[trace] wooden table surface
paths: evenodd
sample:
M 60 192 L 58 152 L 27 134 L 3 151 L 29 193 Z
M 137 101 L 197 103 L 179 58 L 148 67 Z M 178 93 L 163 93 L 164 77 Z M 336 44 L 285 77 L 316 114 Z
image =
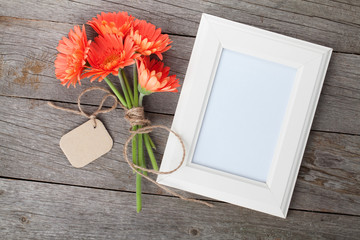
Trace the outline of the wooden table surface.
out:
M 254 1 L 220 0 L 153 1 L 149 0 L 120 1 L 80 0 L 71 1 L 21 0 L 6 1 L 0 0 L 0 7 L 0 161 L 0 239 L 344 239 L 360 239 L 360 9 L 360 0 L 258 0 Z M 63 106 L 75 108 L 78 94 L 91 85 L 105 86 L 105 82 L 92 84 L 83 79 L 81 87 L 67 89 L 55 78 L 53 63 L 58 42 L 75 24 L 83 24 L 102 11 L 127 11 L 136 17 L 148 20 L 168 33 L 173 41 L 173 48 L 165 54 L 165 62 L 180 79 L 184 78 L 201 15 L 204 12 L 333 48 L 333 53 L 292 199 L 288 216 L 286 220 L 225 203 L 206 199 L 216 205 L 213 209 L 194 203 L 186 202 L 170 196 L 150 183 L 144 182 L 143 211 L 137 215 L 135 203 L 135 177 L 121 156 L 124 143 L 128 136 L 128 125 L 123 119 L 122 108 L 100 117 L 114 139 L 113 149 L 107 154 L 84 168 L 76 169 L 71 166 L 59 147 L 59 140 L 62 135 L 86 121 L 83 117 L 49 108 L 46 103 L 49 99 Z M 154 94 L 144 100 L 147 115 L 153 123 L 171 125 L 179 94 Z M 161 159 L 167 137 L 167 133 L 159 131 L 151 134 L 158 147 L 157 158 Z M 83 100 L 88 109 L 94 109 L 100 97 L 88 97 Z M 95 34 L 86 26 L 91 37 Z

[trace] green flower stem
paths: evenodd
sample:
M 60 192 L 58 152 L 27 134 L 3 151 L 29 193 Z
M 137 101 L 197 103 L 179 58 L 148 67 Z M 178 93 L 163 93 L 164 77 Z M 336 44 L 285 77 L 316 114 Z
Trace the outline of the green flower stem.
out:
M 139 101 L 139 106 L 142 107 L 142 104 L 143 98 L 145 95 L 141 93 L 140 92 Z
M 149 139 L 150 138 L 149 135 L 144 135 L 144 139 L 145 145 L 147 149 L 148 154 L 151 161 L 152 166 L 154 170 L 158 171 L 159 169 L 153 152 Z
M 155 148 L 155 146 L 150 137 L 147 133 L 146 133 L 144 137 L 145 145 L 149 156 L 153 167 L 153 169 L 158 170 L 158 166 L 153 152 L 152 149 L 153 148 Z M 140 93 L 139 102 L 139 106 L 142 106 L 143 97 L 145 96 L 144 94 Z
M 134 107 L 134 99 L 132 90 L 130 86 L 126 75 L 124 70 L 122 69 L 121 68 L 121 72 L 123 79 L 124 80 L 127 91 L 132 104 Z
M 139 213 L 141 211 L 142 207 L 142 202 L 141 193 L 142 191 L 141 186 L 141 182 L 142 178 L 140 174 L 136 174 L 136 200 L 137 212 Z
M 137 135 L 135 135 L 132 139 L 132 159 L 134 164 L 138 165 L 139 163 L 138 164 L 137 151 Z M 137 130 L 137 126 L 133 126 L 132 130 L 134 131 Z M 133 171 L 134 173 L 136 172 L 134 171 Z
M 144 168 L 146 167 L 145 164 L 144 154 L 143 143 L 143 134 L 138 134 L 138 152 L 139 166 L 140 166 Z M 147 172 L 145 171 L 142 172 L 146 175 L 147 175 Z
M 128 105 L 127 105 L 125 100 L 121 94 L 111 81 L 106 77 L 104 78 L 106 82 L 117 97 L 122 104 L 123 105 L 126 107 L 128 107 Z
M 142 167 L 146 168 L 143 144 L 144 139 L 145 141 L 145 145 L 152 164 L 154 169 L 158 170 L 158 168 L 154 154 L 151 147 L 155 148 L 155 146 L 149 135 L 147 134 L 137 134 L 132 141 L 133 150 L 132 148 L 133 162 L 138 160 L 137 166 L 138 165 Z M 138 78 L 136 66 L 134 63 L 133 70 L 133 79 L 134 95 L 127 96 L 133 100 L 133 106 L 135 107 L 142 106 L 142 103 L 144 95 L 140 93 L 140 98 L 138 91 Z M 142 201 L 141 196 L 142 192 L 141 185 L 142 185 L 141 180 L 141 175 L 136 173 L 136 196 L 137 212 L 140 212 L 142 208 Z M 120 71 L 119 75 L 120 83 L 121 81 L 125 82 L 128 92 L 131 93 L 131 90 L 125 75 L 120 76 Z M 143 126 L 134 126 L 132 130 L 136 130 Z M 143 174 L 147 176 L 148 172 L 144 171 L 143 170 Z M 134 159 L 134 156 L 136 156 L 136 151 L 138 154 L 136 159 Z M 123 90 L 126 98 L 125 90 L 123 86 Z M 136 141 L 138 145 L 136 147 Z M 123 74 L 123 69 L 121 71 Z
M 145 153 L 143 149 L 142 154 L 142 159 L 144 159 L 143 164 L 141 167 L 146 168 L 145 157 Z M 148 172 L 147 171 L 143 171 L 144 175 L 148 176 Z M 144 134 L 141 135 L 143 135 L 143 139 L 142 139 L 144 142 Z
M 142 152 L 141 150 L 142 156 L 140 157 L 139 155 L 139 164 L 140 166 L 145 168 L 146 166 L 144 159 L 143 142 L 143 135 L 145 134 L 138 134 L 140 140 L 139 141 L 138 140 L 139 146 L 140 149 L 140 142 L 141 144 Z M 139 103 L 138 101 L 138 103 L 140 107 L 142 106 L 142 102 L 143 98 L 144 95 L 140 93 Z M 147 175 L 147 173 L 145 170 L 144 173 L 145 174 Z M 140 128 L 143 126 L 137 126 Z M 140 158 L 142 158 L 142 161 L 140 161 Z M 139 150 L 139 154 L 140 154 L 140 150 Z
M 143 144 L 143 142 L 147 135 L 147 139 L 148 138 L 150 138 L 148 135 L 140 134 L 136 134 L 132 140 L 132 155 L 133 163 L 140 166 L 144 168 L 146 167 L 144 155 Z M 138 129 L 138 128 L 139 127 L 135 126 L 131 129 L 134 131 Z M 147 176 L 148 173 L 145 170 L 144 173 Z M 142 135 L 142 139 L 138 139 L 140 138 L 140 135 Z M 139 145 L 139 149 L 137 149 L 137 145 Z M 140 148 L 140 143 L 142 148 L 141 150 Z M 156 160 L 155 161 L 156 163 Z
M 118 75 L 122 89 L 124 93 L 127 104 L 128 105 L 128 109 L 131 109 L 132 107 L 131 101 L 126 87 L 125 84 L 123 77 L 121 73 L 121 70 L 119 70 Z
M 137 139 L 138 135 L 136 134 L 132 140 L 132 144 L 133 148 L 132 150 L 133 158 L 133 163 L 137 164 L 136 165 L 140 164 L 138 163 L 137 154 Z M 134 99 L 134 95 L 131 94 L 131 90 L 127 79 L 124 71 L 122 70 L 121 70 L 123 74 L 127 88 L 133 101 L 133 107 L 137 107 L 138 106 L 138 102 L 135 102 Z M 134 131 L 136 131 L 138 128 L 138 126 L 133 126 L 132 129 Z M 134 159 L 134 155 L 136 155 L 135 157 Z M 137 175 L 139 175 L 138 173 Z M 137 89 L 136 90 L 137 92 Z M 135 91 L 134 92 L 135 94 Z
M 138 75 L 136 63 L 133 66 L 133 88 L 134 92 L 133 96 L 134 100 L 134 106 L 138 106 L 139 105 L 139 101 L 138 96 L 139 98 L 138 87 Z
M 148 136 L 149 142 L 152 148 L 156 150 L 156 147 L 154 143 L 148 133 L 145 134 Z
M 119 72 L 118 76 L 120 81 L 121 86 L 125 96 L 125 100 L 120 93 L 113 84 L 108 78 L 105 78 L 106 81 L 115 94 L 119 99 L 124 106 L 129 109 L 132 108 L 131 98 L 130 100 L 121 72 L 122 68 Z M 139 165 L 140 161 L 142 161 L 143 162 L 144 157 L 142 142 L 142 138 L 141 141 L 141 145 L 140 143 L 140 139 L 141 138 L 136 135 L 132 140 L 132 154 L 133 162 L 138 165 Z M 142 185 L 141 181 L 142 179 L 141 175 L 137 173 L 136 176 L 136 198 L 137 212 L 140 212 L 142 208 L 142 200 L 141 196 L 142 192 Z M 139 147 L 137 150 L 137 144 L 137 140 L 139 140 Z M 131 129 L 136 130 L 137 126 L 135 126 Z M 138 150 L 139 150 L 139 154 L 137 156 L 137 151 Z M 139 160 L 138 162 L 138 157 L 136 157 L 139 156 Z M 145 165 L 144 163 L 142 164 Z
M 142 146 L 142 141 L 140 145 L 141 140 L 139 135 L 137 133 L 132 140 L 132 151 L 133 163 L 137 165 L 141 165 L 142 166 L 140 163 L 140 158 L 143 163 L 143 158 L 143 150 L 141 150 Z M 142 191 L 141 187 L 142 185 L 142 179 L 141 175 L 137 173 L 136 176 L 136 200 L 137 210 L 138 214 L 141 211 L 142 207 L 142 195 L 141 197 Z M 132 102 L 134 107 L 138 107 L 138 100 L 137 85 L 135 89 L 135 84 L 134 85 L 134 94 L 132 97 L 131 94 L 130 94 L 130 98 L 132 98 Z M 124 75 L 123 75 L 128 92 L 131 93 L 131 90 L 126 77 L 125 72 Z M 132 131 L 137 130 L 139 126 L 133 126 Z M 137 146 L 139 142 L 139 149 L 137 149 Z M 137 83 L 137 77 L 136 79 L 136 85 Z M 123 70 L 121 70 L 122 72 L 123 74 Z M 135 79 L 134 82 L 135 83 Z
M 134 92 L 133 96 L 134 102 L 134 106 L 138 106 L 139 104 L 139 100 L 138 83 L 138 75 L 136 63 L 134 63 L 133 66 L 133 88 Z M 154 143 L 148 133 L 144 134 L 147 136 L 151 146 L 154 149 L 156 149 L 156 147 Z
M 145 167 L 145 162 L 143 158 L 144 157 L 143 142 L 143 134 L 140 133 L 138 134 L 139 138 L 139 164 L 141 167 Z M 143 96 L 140 92 L 139 107 L 142 107 L 142 104 Z M 141 151 L 142 149 L 141 154 L 143 156 L 140 156 L 140 142 L 141 144 Z M 140 129 L 143 126 L 139 126 Z

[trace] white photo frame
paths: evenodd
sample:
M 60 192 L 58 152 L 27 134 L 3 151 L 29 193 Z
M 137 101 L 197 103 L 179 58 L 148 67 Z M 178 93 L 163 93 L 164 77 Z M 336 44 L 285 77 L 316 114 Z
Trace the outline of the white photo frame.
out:
M 206 14 L 203 13 L 171 129 L 182 137 L 187 151 L 185 162 L 179 170 L 169 175 L 159 175 L 157 179 L 158 183 L 284 218 L 286 217 L 310 129 L 332 51 L 332 49 Z M 168 171 L 173 169 L 181 162 L 182 148 L 175 136 L 170 134 L 159 171 Z

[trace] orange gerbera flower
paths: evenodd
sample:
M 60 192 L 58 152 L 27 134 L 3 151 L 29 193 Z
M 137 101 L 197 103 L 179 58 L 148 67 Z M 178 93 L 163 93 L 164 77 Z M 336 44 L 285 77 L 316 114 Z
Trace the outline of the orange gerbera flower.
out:
M 110 13 L 106 13 L 102 12 L 101 15 L 97 14 L 97 18 L 93 18 L 93 20 L 92 21 L 88 21 L 88 24 L 99 34 L 103 36 L 110 33 L 120 36 L 124 37 L 131 27 L 132 26 L 134 17 L 133 18 L 130 14 L 130 17 L 127 12 Z
M 55 61 L 55 71 L 56 77 L 60 80 L 62 85 L 66 85 L 68 83 L 67 88 L 72 84 L 75 86 L 78 81 L 80 86 L 81 84 L 80 80 L 84 77 L 81 76 L 83 72 L 86 61 L 89 48 L 91 41 L 88 41 L 87 38 L 84 25 L 83 25 L 81 30 L 79 26 L 74 26 L 74 31 L 71 29 L 68 35 L 69 38 L 63 37 L 59 42 L 57 49 L 59 52 Z
M 136 19 L 134 23 L 134 27 L 130 31 L 130 36 L 133 38 L 136 45 L 139 46 L 138 52 L 142 55 L 148 56 L 152 54 L 156 54 L 162 61 L 163 58 L 161 54 L 171 48 L 170 44 L 172 43 L 167 34 L 161 34 L 161 28 L 156 29 L 155 25 L 149 23 L 144 20 L 140 20 Z
M 180 86 L 179 79 L 176 79 L 176 75 L 168 76 L 170 69 L 169 67 L 164 67 L 164 63 L 155 59 L 150 60 L 149 57 L 138 58 L 137 62 L 139 89 L 140 92 L 146 95 L 150 94 L 153 92 L 179 92 L 176 88 Z
M 94 42 L 90 46 L 88 57 L 88 61 L 91 66 L 90 68 L 85 70 L 84 77 L 88 77 L 93 75 L 91 81 L 94 81 L 97 77 L 100 82 L 109 74 L 117 75 L 119 68 L 123 68 L 134 63 L 135 58 L 139 57 L 139 54 L 135 53 L 137 48 L 134 44 L 132 38 L 126 37 L 123 44 L 123 38 L 114 34 L 107 34 L 105 35 L 96 37 Z

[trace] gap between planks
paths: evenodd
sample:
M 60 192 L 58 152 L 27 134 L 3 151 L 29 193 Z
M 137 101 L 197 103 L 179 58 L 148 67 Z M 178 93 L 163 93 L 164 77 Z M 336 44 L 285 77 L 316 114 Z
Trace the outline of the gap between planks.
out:
M 50 101 L 54 103 L 67 104 L 71 104 L 76 105 L 77 103 L 72 102 L 55 100 L 51 100 L 39 98 L 35 98 L 20 96 L 15 96 L 0 94 L 0 97 L 5 97 L 23 99 L 29 100 L 42 101 L 46 102 Z M 315 130 L 311 129 L 312 132 L 318 132 L 327 133 L 340 134 L 352 136 L 360 136 L 360 134 L 350 133 L 333 131 L 317 130 Z M 146 108 L 145 111 L 146 113 L 163 115 L 166 116 L 174 116 L 174 114 L 157 112 L 153 111 L 146 111 Z M 99 106 L 94 104 L 89 103 L 82 103 L 83 106 L 87 106 L 96 107 Z M 116 108 L 123 111 L 123 109 L 119 106 Z M 76 108 L 77 107 L 73 108 L 76 109 Z
M 0 176 L 0 179 L 19 181 L 26 182 L 31 182 L 44 184 L 59 185 L 73 187 L 88 189 L 93 189 L 105 191 L 120 192 L 132 194 L 136 194 L 135 193 L 134 191 L 120 190 L 115 189 L 103 188 L 87 186 L 71 184 L 62 183 L 45 181 L 38 180 L 28 179 L 17 178 Z M 320 211 L 307 210 L 303 209 L 289 208 L 289 211 L 307 212 L 311 213 L 324 214 L 336 215 L 340 216 L 359 217 L 360 217 L 360 215 L 343 213 L 332 212 Z M 173 196 L 169 195 L 165 195 L 152 193 L 142 193 L 143 195 L 154 196 L 165 197 L 170 198 L 174 198 L 178 199 L 178 197 Z M 212 203 L 221 203 L 230 204 L 225 202 L 224 202 L 213 199 L 208 200 L 206 199 L 202 199 L 200 200 Z M 242 206 L 237 206 L 240 207 Z
M 33 98 L 24 96 L 6 95 L 0 93 L 0 97 L 5 97 L 22 99 L 39 101 L 50 102 L 64 104 L 78 104 L 75 102 L 64 101 L 56 100 L 52 100 L 40 98 Z M 166 116 L 174 116 L 174 114 L 169 113 L 165 113 L 153 111 L 147 111 L 145 108 L 145 111 L 146 113 L 163 115 Z M 81 105 L 85 106 L 98 107 L 99 105 L 88 103 L 81 103 Z M 123 110 L 120 106 L 116 106 L 118 107 L 115 109 Z M 76 110 L 76 106 L 74 109 Z M 107 107 L 106 105 L 103 106 Z
M 74 24 L 67 23 L 69 22 L 64 22 L 49 20 L 36 19 L 28 18 L 23 18 L 11 16 L 0 16 L 0 21 L 3 17 L 3 19 L 12 19 L 29 21 L 40 22 L 46 22 L 64 24 L 68 24 L 72 26 Z M 167 32 L 163 32 L 163 34 L 167 34 L 170 36 L 186 37 L 191 38 L 196 38 L 196 36 L 192 35 L 184 34 L 180 34 Z M 333 53 L 349 54 L 354 55 L 360 55 L 360 53 L 352 52 L 348 52 L 336 50 L 333 50 Z M 259 28 L 259 27 L 254 26 L 254 27 Z M 268 31 L 270 31 L 271 30 L 266 30 Z M 263 29 L 265 30 L 267 29 Z M 281 35 L 283 35 L 282 33 Z M 1 53 L 0 55 L 2 55 Z

